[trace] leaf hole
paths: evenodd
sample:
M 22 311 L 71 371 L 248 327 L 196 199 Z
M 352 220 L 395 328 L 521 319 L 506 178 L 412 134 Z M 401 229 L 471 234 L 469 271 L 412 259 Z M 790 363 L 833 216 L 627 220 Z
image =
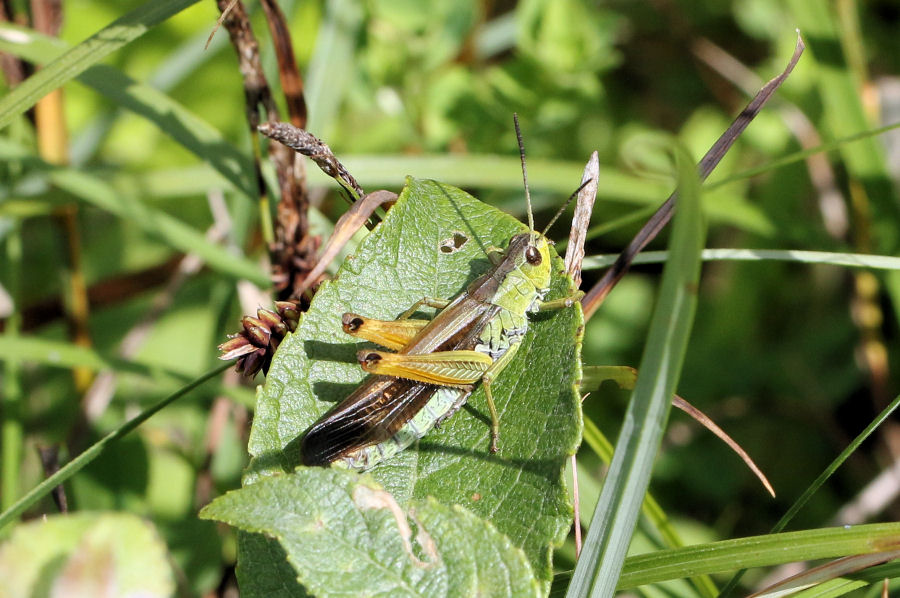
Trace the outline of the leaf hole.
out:
M 461 232 L 457 231 L 454 232 L 452 237 L 442 240 L 439 245 L 439 249 L 442 253 L 451 254 L 459 250 L 469 240 L 468 236 Z

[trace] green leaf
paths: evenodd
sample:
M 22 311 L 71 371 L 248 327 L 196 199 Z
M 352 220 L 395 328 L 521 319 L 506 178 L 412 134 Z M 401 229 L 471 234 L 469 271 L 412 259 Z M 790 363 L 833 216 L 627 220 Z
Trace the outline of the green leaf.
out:
M 539 588 L 524 554 L 491 525 L 459 506 L 447 507 L 432 499 L 413 501 L 404 509 L 384 490 L 370 479 L 347 472 L 321 468 L 304 468 L 293 475 L 268 478 L 217 499 L 201 511 L 201 517 L 223 521 L 246 531 L 265 534 L 277 538 L 302 584 L 319 597 L 357 595 L 414 596 L 537 596 Z
M 260 394 L 248 450 L 254 458 L 245 481 L 252 482 L 264 475 L 292 470 L 299 462 L 299 444 L 303 434 L 323 412 L 345 397 L 366 377 L 354 359 L 358 345 L 341 331 L 340 316 L 348 310 L 375 318 L 395 318 L 423 296 L 451 298 L 490 266 L 485 251 L 489 246 L 504 247 L 512 235 L 524 229 L 522 224 L 457 189 L 436 182 L 412 179 L 383 223 L 364 240 L 357 254 L 345 261 L 335 281 L 322 286 L 295 333 L 282 342 Z M 551 578 L 550 547 L 561 542 L 571 524 L 572 510 L 562 479 L 565 459 L 574 452 L 580 439 L 581 411 L 574 384 L 580 373 L 580 306 L 569 309 L 535 315 L 516 358 L 500 374 L 491 387 L 500 417 L 500 452 L 494 456 L 488 453 L 490 434 L 483 390 L 479 387 L 460 412 L 424 438 L 415 449 L 406 450 L 372 470 L 371 475 L 402 504 L 431 495 L 444 504 L 460 504 L 489 521 L 525 551 L 538 578 L 547 584 Z M 440 252 L 441 243 L 456 233 L 463 234 L 467 240 L 455 253 Z M 556 275 L 548 299 L 569 294 L 567 279 Z M 562 261 L 554 257 L 556 270 L 562 272 Z
M 151 524 L 134 515 L 119 513 L 78 513 L 51 517 L 18 526 L 8 541 L 0 547 L 0 576 L 3 596 L 76 596 L 103 595 L 165 597 L 175 595 L 174 577 L 165 548 Z

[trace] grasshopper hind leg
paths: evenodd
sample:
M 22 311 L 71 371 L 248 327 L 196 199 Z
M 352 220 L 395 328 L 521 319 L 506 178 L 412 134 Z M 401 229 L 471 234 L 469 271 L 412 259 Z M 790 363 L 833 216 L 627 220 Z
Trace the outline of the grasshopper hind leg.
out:
M 395 320 L 378 320 L 364 317 L 351 312 L 347 312 L 342 315 L 342 329 L 346 334 L 369 341 L 386 348 L 396 351 L 402 350 L 430 321 L 409 319 Z

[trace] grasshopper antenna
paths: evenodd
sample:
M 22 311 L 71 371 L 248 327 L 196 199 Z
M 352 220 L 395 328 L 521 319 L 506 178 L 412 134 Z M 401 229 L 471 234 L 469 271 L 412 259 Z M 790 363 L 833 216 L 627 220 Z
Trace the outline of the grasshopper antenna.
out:
M 521 132 L 517 113 L 513 113 L 515 129 L 521 161 L 527 208 L 529 230 L 534 232 L 534 226 L 530 192 L 527 179 L 527 172 L 524 145 Z
M 544 237 L 551 227 L 565 211 L 572 201 L 587 184 L 591 182 L 590 178 L 581 184 L 568 198 L 564 204 L 558 210 L 541 232 Z

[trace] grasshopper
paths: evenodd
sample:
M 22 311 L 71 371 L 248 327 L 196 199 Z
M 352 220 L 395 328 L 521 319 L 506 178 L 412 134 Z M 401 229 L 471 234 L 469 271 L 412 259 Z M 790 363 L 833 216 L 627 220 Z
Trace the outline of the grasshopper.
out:
M 512 361 L 529 326 L 528 313 L 571 306 L 581 297 L 580 293 L 547 302 L 543 300 L 550 286 L 551 270 L 550 243 L 544 235 L 534 230 L 526 175 L 526 194 L 530 230 L 513 236 L 506 249 L 487 252 L 493 268 L 472 282 L 452 301 L 424 297 L 394 321 L 369 319 L 351 312 L 342 315 L 343 332 L 395 351 L 361 350 L 356 357 L 365 371 L 374 374 L 345 399 L 325 414 L 308 430 L 301 444 L 301 461 L 306 465 L 334 465 L 363 471 L 404 449 L 455 413 L 465 403 L 479 380 L 483 384 L 491 420 L 491 453 L 498 452 L 499 422 L 491 391 L 492 381 Z M 423 305 L 441 310 L 430 321 L 410 318 Z M 524 173 L 524 153 L 517 124 Z

